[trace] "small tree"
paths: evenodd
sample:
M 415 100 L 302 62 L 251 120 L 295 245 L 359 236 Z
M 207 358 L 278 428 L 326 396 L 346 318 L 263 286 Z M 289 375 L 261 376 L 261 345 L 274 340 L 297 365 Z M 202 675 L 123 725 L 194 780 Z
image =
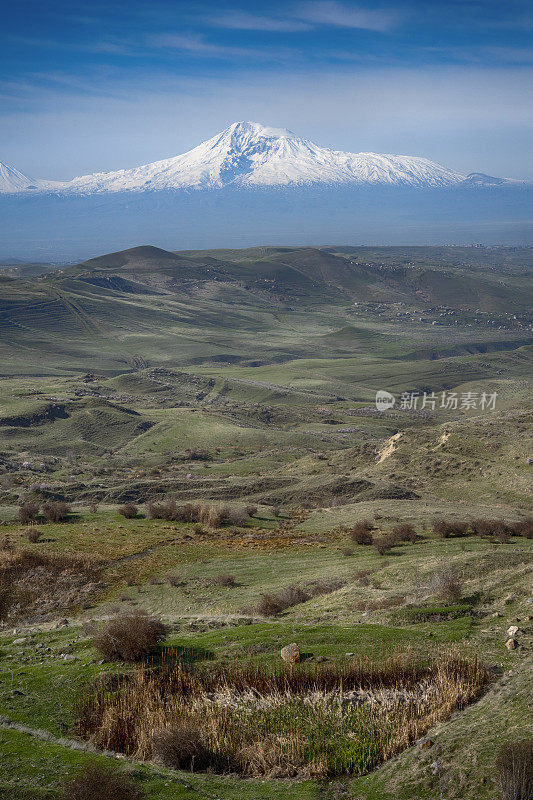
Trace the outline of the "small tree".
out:
M 41 535 L 41 531 L 36 528 L 29 528 L 26 532 L 26 536 L 27 540 L 31 543 L 38 543 L 40 539 Z
M 246 505 L 245 510 L 246 514 L 251 518 L 252 518 L 256 515 L 258 510 L 257 506 L 253 505 Z

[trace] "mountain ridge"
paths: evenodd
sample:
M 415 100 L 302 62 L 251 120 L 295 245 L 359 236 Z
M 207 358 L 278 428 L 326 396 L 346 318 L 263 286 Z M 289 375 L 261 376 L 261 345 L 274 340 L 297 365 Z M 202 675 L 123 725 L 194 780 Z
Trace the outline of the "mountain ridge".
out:
M 0 163 L 0 193 L 35 192 L 84 195 L 127 192 L 151 192 L 165 190 L 209 190 L 227 187 L 246 188 L 331 186 L 378 186 L 449 187 L 462 184 L 487 185 L 506 183 L 506 179 L 481 176 L 490 180 L 471 180 L 482 173 L 471 173 L 467 176 L 422 157 L 363 152 L 357 153 L 339 151 L 319 146 L 283 128 L 274 128 L 257 123 L 240 121 L 234 123 L 224 130 L 183 154 L 129 169 L 93 173 L 76 177 L 69 181 L 34 181 L 13 168 Z

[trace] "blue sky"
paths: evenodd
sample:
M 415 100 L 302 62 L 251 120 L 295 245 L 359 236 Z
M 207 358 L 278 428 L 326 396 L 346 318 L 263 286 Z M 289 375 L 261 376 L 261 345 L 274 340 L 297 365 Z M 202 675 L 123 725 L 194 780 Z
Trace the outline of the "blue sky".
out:
M 323 145 L 339 149 L 421 155 L 465 172 L 478 171 L 518 178 L 533 178 L 533 4 L 527 0 L 457 0 L 353 3 L 334 0 L 301 0 L 265 3 L 95 0 L 91 2 L 18 0 L 3 6 L 0 39 L 0 159 L 35 177 L 65 179 L 81 173 L 131 166 L 179 154 L 237 120 L 245 119 L 290 129 Z

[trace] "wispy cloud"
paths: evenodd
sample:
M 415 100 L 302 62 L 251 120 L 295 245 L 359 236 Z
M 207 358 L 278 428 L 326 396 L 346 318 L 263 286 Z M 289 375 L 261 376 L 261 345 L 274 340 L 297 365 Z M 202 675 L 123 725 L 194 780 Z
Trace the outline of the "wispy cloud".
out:
M 215 44 L 209 42 L 199 35 L 189 35 L 164 33 L 166 34 L 156 34 L 149 37 L 147 41 L 150 46 L 187 52 L 200 57 L 226 58 L 258 56 L 258 49 L 234 46 Z
M 291 18 L 278 18 L 256 15 L 247 12 L 227 10 L 217 15 L 206 18 L 206 22 L 215 26 L 229 29 L 272 32 L 296 32 L 310 30 L 313 26 L 309 23 L 302 20 Z
M 238 10 L 226 10 L 205 19 L 208 24 L 228 29 L 273 32 L 294 32 L 309 31 L 325 26 L 370 30 L 381 32 L 389 31 L 398 23 L 400 16 L 396 10 L 380 10 L 344 4 L 333 0 L 310 0 L 288 8 L 282 16 L 264 16 Z
M 370 9 L 359 6 L 348 5 L 332 0 L 313 0 L 309 2 L 303 2 L 297 7 L 295 14 L 300 19 L 312 24 L 386 32 L 396 26 L 400 19 L 399 13 L 394 10 L 386 10 Z

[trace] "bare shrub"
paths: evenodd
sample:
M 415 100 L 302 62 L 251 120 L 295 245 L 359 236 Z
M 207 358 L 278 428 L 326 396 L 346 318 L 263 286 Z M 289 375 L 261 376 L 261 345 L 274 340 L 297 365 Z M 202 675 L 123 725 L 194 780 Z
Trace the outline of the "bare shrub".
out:
M 495 537 L 499 539 L 503 538 L 504 540 L 510 536 L 514 529 L 501 519 L 489 519 L 479 518 L 472 521 L 470 525 L 475 534 L 481 537 Z
M 38 543 L 42 534 L 38 529 L 34 528 L 29 528 L 25 533 L 26 539 L 31 543 Z
M 527 517 L 522 520 L 512 524 L 511 528 L 514 535 L 523 536 L 524 538 L 531 539 L 533 538 L 533 517 Z
M 168 584 L 176 588 L 180 587 L 185 585 L 185 582 L 181 576 L 175 575 L 169 575 L 167 578 Z
M 89 512 L 93 514 L 97 513 L 99 507 L 97 502 L 91 502 L 88 507 L 89 508 Z
M 355 543 L 361 545 L 371 545 L 373 542 L 373 537 L 372 532 L 374 528 L 373 524 L 366 519 L 355 524 L 349 531 L 350 539 Z
M 43 512 L 48 522 L 57 523 L 65 520 L 70 512 L 70 509 L 66 503 L 62 501 L 53 501 L 43 504 Z
M 234 575 L 227 573 L 223 573 L 216 576 L 210 581 L 212 585 L 220 586 L 228 588 L 232 588 L 236 586 L 236 579 Z
M 147 505 L 147 514 L 150 519 L 162 519 L 168 521 L 176 521 L 179 516 L 178 507 L 175 501 L 171 499 L 159 502 L 149 502 Z
M 137 661 L 147 656 L 166 635 L 166 627 L 160 620 L 150 616 L 145 612 L 136 610 L 118 616 L 104 624 L 93 637 L 93 644 L 107 660 Z
M 212 757 L 205 745 L 200 729 L 189 722 L 183 722 L 159 730 L 154 733 L 151 744 L 153 757 L 155 761 L 168 768 L 194 771 L 206 769 L 212 761 Z
M 315 581 L 304 586 L 300 585 L 291 585 L 283 589 L 276 593 L 267 593 L 263 594 L 257 607 L 256 612 L 264 616 L 275 616 L 288 608 L 301 604 L 315 597 L 333 592 L 345 585 L 345 581 L 340 579 L 333 579 L 325 581 Z
M 182 521 L 191 523 L 194 522 L 198 523 L 200 516 L 201 507 L 200 504 L 188 502 L 189 503 L 185 503 L 181 510 Z
M 226 505 L 200 506 L 199 521 L 211 528 L 219 528 L 225 525 L 244 525 L 246 520 L 246 516 L 243 510 Z
M 132 519 L 137 517 L 138 513 L 138 509 L 136 505 L 132 502 L 128 502 L 118 508 L 118 513 L 122 516 L 127 519 Z
M 25 502 L 20 505 L 18 511 L 18 516 L 19 522 L 26 525 L 29 524 L 35 524 L 39 515 L 40 507 L 38 503 L 32 502 Z
M 133 778 L 117 771 L 110 766 L 95 760 L 81 768 L 76 775 L 63 783 L 60 788 L 60 800 L 140 800 L 144 795 Z
M 374 571 L 370 569 L 366 569 L 364 570 L 359 570 L 354 573 L 354 580 L 361 586 L 366 586 L 370 585 L 370 575 L 372 575 Z
M 247 515 L 251 518 L 252 518 L 256 515 L 258 510 L 257 506 L 253 505 L 247 505 L 244 510 Z
M 533 800 L 533 739 L 512 743 L 507 743 L 502 746 L 496 761 L 497 779 L 502 796 L 502 800 Z
M 384 535 L 380 537 L 373 540 L 373 544 L 379 555 L 383 556 L 392 549 L 397 542 L 389 535 Z
M 279 517 L 281 513 L 281 507 L 278 505 L 273 505 L 271 508 L 271 512 L 274 517 Z
M 417 539 L 416 531 L 413 525 L 408 523 L 402 523 L 397 525 L 392 528 L 391 535 L 399 542 L 404 542 L 408 541 L 412 543 L 415 543 Z
M 456 536 L 463 536 L 467 534 L 470 524 L 466 522 L 450 521 L 439 519 L 433 521 L 433 532 L 440 538 L 448 538 Z
M 341 552 L 344 557 L 348 557 L 353 556 L 354 552 L 353 548 L 349 547 L 343 547 L 342 549 L 341 547 Z
M 204 449 L 197 448 L 195 449 L 185 449 L 185 456 L 186 460 L 208 461 L 212 461 L 213 457 L 208 450 Z
M 463 590 L 462 583 L 456 570 L 451 567 L 447 567 L 434 574 L 430 583 L 430 589 L 434 595 L 446 602 L 456 602 L 461 599 Z

